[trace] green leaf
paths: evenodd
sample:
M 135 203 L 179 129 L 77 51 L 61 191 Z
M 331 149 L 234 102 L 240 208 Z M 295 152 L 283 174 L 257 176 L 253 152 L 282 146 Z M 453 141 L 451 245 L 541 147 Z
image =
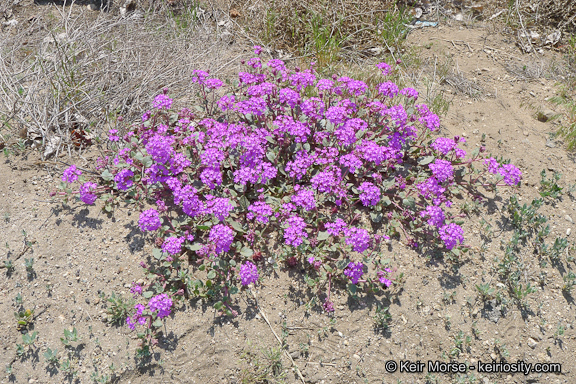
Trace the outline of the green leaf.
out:
M 370 212 L 370 217 L 373 222 L 377 223 L 381 222 L 383 217 L 381 213 Z
M 152 325 L 156 328 L 158 328 L 162 327 L 163 323 L 161 319 L 156 319 L 153 323 Z
M 107 169 L 102 172 L 101 176 L 104 180 L 109 181 L 113 180 L 113 175 Z
M 272 144 L 277 145 L 277 143 L 275 139 L 271 136 L 266 136 L 265 138 L 268 142 Z
M 322 231 L 318 233 L 318 237 L 317 240 L 320 241 L 328 239 L 330 236 L 330 234 L 326 231 Z
M 217 310 L 220 310 L 223 306 L 223 305 L 222 301 L 219 301 L 214 304 L 214 308 Z
M 148 156 L 144 158 L 142 164 L 147 168 L 149 168 L 153 163 L 152 157 Z
M 160 260 L 162 257 L 162 253 L 161 249 L 155 248 L 154 248 L 152 252 L 154 258 L 158 260 Z
M 210 225 L 198 225 L 196 228 L 199 230 L 205 231 L 210 229 L 212 226 L 210 222 Z
M 213 279 L 216 277 L 216 272 L 213 270 L 212 270 L 207 274 L 207 278 L 212 280 Z
M 459 256 L 460 256 L 460 250 L 456 248 L 453 248 L 451 251 L 454 255 Z
M 146 291 L 142 293 L 143 297 L 147 299 L 152 297 L 153 296 L 153 292 L 151 291 Z
M 357 286 L 354 284 L 349 283 L 347 287 L 349 292 L 353 295 L 355 295 L 357 291 Z
M 190 250 L 193 251 L 197 251 L 201 249 L 203 245 L 199 243 L 194 243 L 192 244 L 187 244 L 185 247 Z
M 415 208 L 415 199 L 412 197 L 408 197 L 404 199 L 403 200 L 403 205 L 407 206 L 411 208 Z
M 266 156 L 269 161 L 272 162 L 276 159 L 276 153 L 275 153 L 271 151 L 270 151 L 268 152 L 267 152 Z
M 230 224 L 234 230 L 235 229 L 238 232 L 245 233 L 245 232 L 242 227 L 241 223 L 240 223 L 237 221 L 230 221 Z
M 234 287 L 230 287 L 229 292 L 230 295 L 237 294 L 239 290 L 238 289 L 236 286 L 232 286 Z
M 389 197 L 387 196 L 383 196 L 382 199 L 383 204 L 386 206 L 388 206 L 392 204 L 392 203 Z
M 421 165 L 426 165 L 432 163 L 435 159 L 435 157 L 433 156 L 425 156 L 427 157 L 422 157 L 418 159 L 418 164 Z
M 241 255 L 246 257 L 250 257 L 254 254 L 253 250 L 247 247 L 243 247 L 240 252 Z

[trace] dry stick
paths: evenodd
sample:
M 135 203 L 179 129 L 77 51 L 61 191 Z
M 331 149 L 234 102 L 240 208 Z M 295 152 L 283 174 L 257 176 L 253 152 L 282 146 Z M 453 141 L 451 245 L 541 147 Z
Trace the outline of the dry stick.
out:
M 274 335 L 281 346 L 281 348 L 283 344 L 281 340 L 276 333 L 272 327 L 268 319 L 264 313 L 261 307 L 258 303 L 258 300 L 253 290 L 249 290 L 256 301 L 257 306 L 260 313 L 268 325 Z M 295 368 L 298 375 L 303 384 L 305 383 L 305 381 L 298 367 L 294 361 L 293 359 L 285 348 L 283 348 L 284 354 L 288 357 L 292 364 Z

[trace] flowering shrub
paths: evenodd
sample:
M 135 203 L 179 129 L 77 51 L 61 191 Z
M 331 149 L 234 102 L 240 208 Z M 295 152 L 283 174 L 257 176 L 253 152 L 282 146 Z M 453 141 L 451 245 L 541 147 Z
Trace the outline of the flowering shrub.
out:
M 372 90 L 363 82 L 346 77 L 318 78 L 314 68 L 289 70 L 280 59 L 263 64 L 258 56 L 248 62 L 247 72 L 239 72 L 239 79 L 225 89 L 223 82 L 204 71 L 193 72 L 202 103 L 193 111 L 185 109 L 175 113 L 166 91 L 154 99 L 153 109 L 144 113 L 140 124 L 111 132 L 108 156 L 96 160 L 97 178 L 72 166 L 64 172 L 61 195 L 77 194 L 84 203 L 93 205 L 98 195 L 109 213 L 121 202 L 136 204 L 141 212 L 138 222 L 141 231 L 149 233 L 155 245 L 153 265 L 141 264 L 148 272 L 149 285 L 130 290 L 149 304 L 138 304 L 128 322 L 131 328 L 148 325 L 148 330 L 159 327 L 178 297 L 220 297 L 214 307 L 231 316 L 236 315 L 231 296 L 250 284 L 257 284 L 264 260 L 289 267 L 299 264 L 308 269 L 304 278 L 312 287 L 329 286 L 322 307 L 329 312 L 335 310 L 329 296 L 333 281 L 348 282 L 348 290 L 354 295 L 357 289 L 384 290 L 398 277 L 382 257 L 381 244 L 394 237 L 416 248 L 434 247 L 458 254 L 467 251 L 463 230 L 457 221 L 461 215 L 451 203 L 455 195 L 467 195 L 478 201 L 481 197 L 480 188 L 491 190 L 498 186 L 519 184 L 522 174 L 514 165 L 483 156 L 483 146 L 468 155 L 459 145 L 466 141 L 462 138 L 431 137 L 441 124 L 438 117 L 423 104 L 417 104 L 418 92 L 410 88 L 401 89 L 385 77 L 394 69 L 381 62 L 382 83 Z M 268 247 L 268 238 L 277 231 L 284 248 L 273 254 Z M 360 219 L 367 218 L 381 228 L 375 232 Z M 154 344 L 153 333 L 146 331 L 147 340 Z M 82 183 L 76 191 L 68 184 Z

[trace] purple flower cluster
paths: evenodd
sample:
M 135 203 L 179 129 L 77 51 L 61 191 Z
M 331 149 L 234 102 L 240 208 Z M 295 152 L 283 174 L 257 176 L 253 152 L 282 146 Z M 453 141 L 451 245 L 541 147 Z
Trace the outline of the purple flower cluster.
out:
M 76 165 L 72 165 L 63 172 L 62 181 L 69 183 L 72 183 L 78 180 L 78 177 L 82 175 L 81 171 L 77 169 Z
M 134 330 L 137 323 L 143 326 L 146 322 L 146 318 L 141 316 L 145 308 L 145 306 L 141 304 L 136 304 L 134 308 L 136 309 L 135 315 L 127 317 L 126 322 L 130 329 Z
M 173 101 L 174 100 L 170 98 L 164 94 L 161 94 L 156 96 L 153 103 L 153 107 L 157 109 L 164 109 L 168 110 L 171 108 Z
M 133 185 L 133 180 L 129 179 L 135 174 L 129 169 L 124 169 L 119 172 L 118 172 L 114 178 L 114 179 L 117 184 L 118 189 L 125 191 Z
M 139 223 L 140 229 L 143 231 L 154 231 L 161 227 L 161 221 L 158 212 L 154 209 L 149 209 L 144 211 L 140 214 Z
M 380 188 L 369 182 L 363 182 L 358 189 L 363 192 L 359 197 L 361 201 L 364 206 L 373 206 L 377 205 L 380 200 L 381 194 Z
M 152 158 L 155 161 L 162 164 L 166 163 L 172 154 L 173 150 L 172 146 L 174 139 L 170 138 L 159 135 L 154 135 L 146 145 L 146 149 L 148 153 Z
M 258 280 L 259 276 L 257 268 L 252 262 L 248 261 L 241 265 L 239 273 L 240 278 L 242 286 L 247 286 L 254 283 Z
M 392 272 L 390 268 L 385 268 L 384 271 L 378 271 L 377 274 L 379 281 L 382 284 L 386 287 L 389 287 L 392 283 L 392 282 L 389 278 L 388 280 L 389 273 L 391 273 Z
M 210 231 L 209 238 L 211 242 L 215 243 L 216 248 L 215 251 L 217 255 L 223 252 L 228 252 L 232 243 L 234 239 L 234 233 L 232 229 L 227 226 L 219 224 L 212 227 Z
M 347 267 L 344 271 L 344 274 L 349 277 L 352 283 L 353 284 L 357 284 L 359 280 L 362 276 L 364 272 L 363 271 L 364 266 L 363 263 L 359 262 L 356 263 L 350 262 Z
M 206 205 L 205 213 L 210 213 L 214 215 L 218 220 L 223 221 L 227 218 L 234 209 L 234 207 L 228 198 L 216 198 L 211 195 L 206 195 L 207 200 Z
M 434 163 L 428 165 L 431 170 L 433 174 L 438 181 L 441 182 L 447 181 L 452 179 L 454 170 L 451 162 L 446 160 L 436 159 Z
M 439 231 L 440 237 L 443 242 L 448 250 L 452 250 L 458 243 L 462 244 L 464 241 L 463 232 L 462 228 L 458 225 L 454 223 L 450 223 L 450 224 L 442 226 Z
M 297 247 L 303 243 L 304 238 L 308 238 L 308 234 L 305 231 L 306 226 L 306 222 L 301 217 L 294 215 L 287 220 L 288 228 L 284 232 L 284 237 L 286 245 L 292 245 L 295 247 Z
M 85 204 L 92 205 L 96 201 L 97 197 L 94 193 L 93 193 L 98 186 L 97 184 L 90 182 L 86 182 L 81 186 L 79 190 L 80 194 L 80 198 Z
M 334 236 L 341 236 L 341 235 L 346 227 L 347 229 L 347 225 L 345 221 L 339 218 L 334 222 L 332 224 L 331 222 L 325 223 L 325 227 L 328 233 Z
M 503 177 L 504 183 L 511 186 L 518 185 L 522 178 L 522 172 L 518 168 L 511 164 L 505 164 L 501 166 L 494 157 L 484 160 L 484 164 L 488 166 L 488 171 L 494 174 L 498 173 Z
M 343 230 L 346 237 L 345 242 L 349 245 L 353 247 L 353 251 L 361 253 L 368 249 L 370 245 L 370 237 L 366 229 L 354 227 L 346 228 Z
M 171 312 L 171 308 L 173 303 L 171 298 L 169 298 L 167 294 L 160 294 L 152 298 L 151 298 L 148 304 L 149 307 L 152 312 L 157 312 L 158 318 L 163 318 L 169 316 Z
M 162 245 L 162 249 L 163 251 L 168 253 L 171 255 L 175 255 L 180 253 L 181 251 L 182 244 L 184 243 L 185 239 L 185 238 L 172 237 L 167 237 Z
M 272 209 L 269 205 L 261 201 L 248 205 L 247 210 L 249 211 L 246 216 L 249 221 L 255 218 L 259 222 L 263 224 L 267 224 L 269 222 L 269 218 L 272 214 Z
M 428 216 L 428 224 L 432 226 L 439 227 L 443 225 L 445 218 L 444 213 L 440 207 L 436 206 L 427 206 L 425 211 L 420 212 L 420 216 L 424 218 Z
M 292 196 L 292 202 L 296 205 L 304 208 L 307 210 L 312 210 L 316 208 L 316 202 L 314 196 L 314 191 L 312 190 L 302 188 L 296 184 L 295 188 L 296 194 Z

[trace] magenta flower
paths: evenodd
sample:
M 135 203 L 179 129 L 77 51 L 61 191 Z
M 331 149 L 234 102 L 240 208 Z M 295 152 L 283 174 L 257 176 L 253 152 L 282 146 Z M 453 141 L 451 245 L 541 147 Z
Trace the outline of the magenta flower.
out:
M 72 165 L 63 172 L 62 181 L 70 183 L 77 181 L 79 176 L 82 175 L 82 172 L 76 168 L 76 165 Z
M 248 261 L 242 265 L 241 265 L 239 273 L 241 284 L 244 286 L 254 283 L 258 280 L 259 276 L 257 268 L 252 262 Z
M 447 249 L 450 250 L 454 248 L 458 243 L 462 244 L 464 240 L 463 231 L 461 227 L 454 223 L 447 224 L 440 228 L 439 232 L 441 240 L 443 241 Z
M 79 190 L 80 192 L 80 199 L 85 203 L 89 205 L 93 205 L 97 198 L 97 196 L 93 193 L 98 186 L 97 184 L 90 182 L 86 182 L 81 186 Z
M 139 223 L 140 229 L 143 231 L 154 231 L 158 229 L 161 225 L 161 220 L 158 212 L 154 209 L 149 209 L 144 211 L 140 214 Z
M 169 316 L 171 312 L 171 308 L 173 303 L 171 299 L 169 298 L 167 294 L 160 294 L 150 299 L 148 306 L 152 312 L 157 312 L 158 318 L 163 318 Z
M 356 263 L 350 262 L 347 267 L 344 271 L 344 275 L 348 276 L 353 284 L 357 284 L 359 279 L 361 278 L 364 272 L 363 271 L 364 265 L 360 262 Z
M 160 109 L 164 109 L 169 110 L 171 107 L 173 100 L 164 94 L 161 94 L 156 96 L 154 100 L 153 107 L 160 110 Z

